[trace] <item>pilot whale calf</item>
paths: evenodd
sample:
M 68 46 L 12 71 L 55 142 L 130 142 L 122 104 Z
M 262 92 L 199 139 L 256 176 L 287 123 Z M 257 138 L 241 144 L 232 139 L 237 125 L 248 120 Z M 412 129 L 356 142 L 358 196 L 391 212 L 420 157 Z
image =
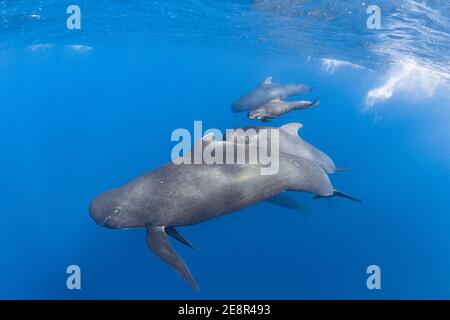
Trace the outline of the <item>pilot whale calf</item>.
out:
M 277 98 L 255 109 L 250 110 L 248 113 L 248 118 L 252 120 L 261 120 L 264 122 L 270 122 L 270 119 L 276 118 L 295 110 L 300 110 L 309 108 L 320 105 L 319 97 L 312 101 L 283 101 Z
M 234 102 L 231 107 L 233 112 L 239 112 L 248 111 L 261 106 L 275 99 L 281 99 L 302 94 L 309 92 L 312 88 L 306 86 L 302 84 L 280 84 L 272 82 L 272 77 L 271 76 L 263 80 L 259 86 Z
M 89 210 L 91 216 L 99 225 L 110 228 L 147 228 L 147 244 L 154 253 L 178 272 L 194 289 L 198 287 L 187 266 L 171 246 L 168 235 L 191 247 L 192 246 L 174 227 L 196 224 L 249 206 L 272 197 L 285 191 L 294 191 L 309 192 L 321 197 L 327 197 L 336 193 L 325 171 L 315 163 L 295 155 L 279 153 L 280 170 L 272 175 L 262 175 L 258 164 L 175 164 L 171 162 L 131 181 L 121 187 L 109 190 L 99 195 L 91 202 Z M 225 148 L 229 141 L 208 140 L 205 146 L 210 147 Z M 236 148 L 251 148 L 241 144 L 235 144 Z M 193 157 L 189 153 L 185 157 Z

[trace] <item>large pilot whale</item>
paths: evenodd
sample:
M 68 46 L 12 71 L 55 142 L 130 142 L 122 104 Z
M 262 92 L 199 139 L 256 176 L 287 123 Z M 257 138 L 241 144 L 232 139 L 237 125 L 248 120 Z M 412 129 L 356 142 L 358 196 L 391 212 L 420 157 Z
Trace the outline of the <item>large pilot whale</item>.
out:
M 342 194 L 334 189 L 325 171 L 313 161 L 290 154 L 279 153 L 279 170 L 274 175 L 261 175 L 260 164 L 176 164 L 171 162 L 131 181 L 120 187 L 109 190 L 97 196 L 91 203 L 89 209 L 91 216 L 99 225 L 110 228 L 134 228 L 145 227 L 147 231 L 147 244 L 154 253 L 177 271 L 194 289 L 198 287 L 187 266 L 174 250 L 169 241 L 168 235 L 191 247 L 190 243 L 177 232 L 176 227 L 196 224 L 247 207 L 260 201 L 266 200 L 285 191 L 294 191 L 309 192 L 321 197 L 325 197 Z M 231 143 L 237 148 L 250 148 L 245 144 L 240 144 L 227 141 L 217 141 L 210 137 L 203 140 L 206 147 L 224 148 Z M 192 151 L 184 156 L 188 158 L 192 157 Z
M 239 112 L 248 111 L 254 109 L 263 105 L 275 99 L 282 99 L 302 94 L 309 92 L 309 91 L 313 89 L 302 84 L 280 84 L 272 82 L 272 75 L 263 80 L 258 87 L 243 96 L 234 102 L 233 102 L 231 107 L 233 112 Z

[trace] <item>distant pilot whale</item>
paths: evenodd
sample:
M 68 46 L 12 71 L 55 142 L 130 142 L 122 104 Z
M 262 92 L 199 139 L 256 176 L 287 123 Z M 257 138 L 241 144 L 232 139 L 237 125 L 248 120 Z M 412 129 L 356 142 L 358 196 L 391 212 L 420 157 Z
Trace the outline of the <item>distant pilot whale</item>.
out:
M 258 107 L 271 101 L 275 99 L 281 99 L 302 94 L 309 92 L 312 88 L 306 86 L 302 84 L 280 84 L 272 82 L 272 77 L 270 76 L 263 80 L 259 86 L 234 102 L 231 107 L 233 112 L 239 112 L 248 111 Z
M 313 162 L 293 155 L 279 153 L 280 170 L 275 175 L 261 175 L 260 166 L 251 164 L 179 164 L 169 163 L 133 180 L 121 187 L 109 190 L 99 195 L 91 202 L 89 210 L 91 216 L 99 225 L 111 228 L 130 228 L 147 227 L 147 244 L 153 252 L 177 271 L 194 289 L 199 289 L 188 268 L 172 247 L 168 239 L 168 235 L 189 246 L 194 247 L 178 233 L 175 227 L 196 224 L 243 208 L 272 197 L 285 191 L 299 191 L 308 192 L 324 197 L 339 195 L 339 191 L 334 190 L 325 171 Z M 232 142 L 209 140 L 203 140 L 209 148 L 213 143 L 216 148 L 224 147 Z M 232 143 L 237 148 L 249 148 L 245 145 Z M 193 157 L 190 152 L 184 157 Z
M 318 97 L 313 101 L 283 101 L 277 98 L 261 106 L 251 110 L 248 113 L 248 118 L 252 120 L 260 120 L 264 122 L 270 122 L 270 119 L 276 118 L 295 110 L 300 110 L 318 106 L 320 102 Z

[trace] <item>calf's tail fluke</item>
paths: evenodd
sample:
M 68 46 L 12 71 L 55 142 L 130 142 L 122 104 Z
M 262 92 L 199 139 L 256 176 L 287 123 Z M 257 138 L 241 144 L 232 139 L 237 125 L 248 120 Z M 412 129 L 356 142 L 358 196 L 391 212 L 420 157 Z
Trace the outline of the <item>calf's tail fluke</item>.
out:
M 320 99 L 318 95 L 315 99 L 315 100 L 312 101 L 311 107 L 318 106 L 320 105 Z

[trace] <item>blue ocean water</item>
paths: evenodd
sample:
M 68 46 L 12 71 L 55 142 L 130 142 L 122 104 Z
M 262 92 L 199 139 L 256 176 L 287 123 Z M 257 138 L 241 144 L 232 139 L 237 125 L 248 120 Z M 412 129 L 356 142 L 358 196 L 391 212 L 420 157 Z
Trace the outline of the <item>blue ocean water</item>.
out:
M 50 1 L 0 1 L 0 121 L 2 222 L 0 226 L 0 299 L 220 299 L 279 299 L 346 298 L 359 299 L 450 298 L 450 138 L 449 2 L 445 1 L 373 1 L 381 9 L 381 29 L 369 30 L 366 25 L 368 4 L 360 1 L 200 1 L 146 1 L 88 0 Z M 321 87 L 305 98 L 321 97 L 321 106 L 310 110 L 296 111 L 273 121 L 273 127 L 292 122 L 303 122 L 302 137 L 330 155 L 338 165 L 352 170 L 331 175 L 334 186 L 364 200 L 361 204 L 341 199 L 312 200 L 310 194 L 291 194 L 309 209 L 307 220 L 296 212 L 262 203 L 204 223 L 179 229 L 200 249 L 196 252 L 173 242 L 202 289 L 194 292 L 179 276 L 147 249 L 144 230 L 111 230 L 97 226 L 88 213 L 89 202 L 99 193 L 120 185 L 167 162 L 175 143 L 169 139 L 174 128 L 193 129 L 193 122 L 201 119 L 204 128 L 234 128 L 254 124 L 243 114 L 232 114 L 229 104 L 271 74 L 276 82 L 298 82 Z M 66 29 L 66 8 L 74 3 L 81 8 L 81 30 Z M 81 290 L 66 289 L 66 267 L 75 264 L 81 268 Z M 381 269 L 381 290 L 367 290 L 367 266 L 378 265 Z

